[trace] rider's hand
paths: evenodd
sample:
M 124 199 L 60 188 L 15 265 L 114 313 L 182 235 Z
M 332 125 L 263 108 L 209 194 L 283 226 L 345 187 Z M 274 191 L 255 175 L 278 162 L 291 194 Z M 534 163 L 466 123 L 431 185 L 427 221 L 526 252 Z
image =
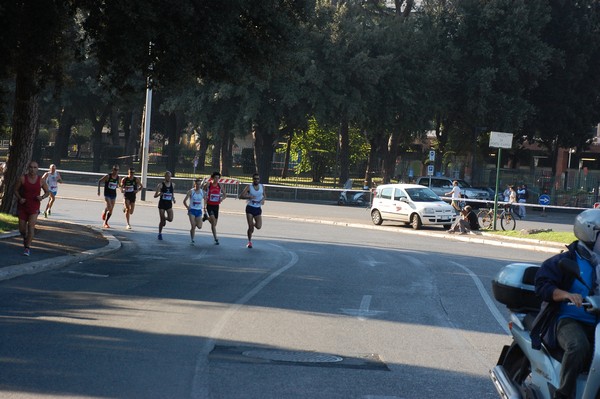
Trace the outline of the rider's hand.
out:
M 556 301 L 565 301 L 573 303 L 575 306 L 580 307 L 582 306 L 583 300 L 582 296 L 579 294 L 572 293 L 556 288 L 553 294 L 553 299 Z

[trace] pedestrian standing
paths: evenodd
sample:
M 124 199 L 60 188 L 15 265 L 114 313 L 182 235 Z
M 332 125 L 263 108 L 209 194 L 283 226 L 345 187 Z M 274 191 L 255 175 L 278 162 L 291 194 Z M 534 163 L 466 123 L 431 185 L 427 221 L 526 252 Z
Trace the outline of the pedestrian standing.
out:
M 38 165 L 36 161 L 31 161 L 28 166 L 28 172 L 17 180 L 14 191 L 18 202 L 17 208 L 19 223 L 19 231 L 23 239 L 24 249 L 23 256 L 30 256 L 30 248 L 35 232 L 35 227 L 40 210 L 41 201 L 49 196 L 49 189 L 47 184 L 38 174 Z M 40 195 L 40 189 L 43 189 L 44 194 Z
M 113 165 L 111 173 L 104 176 L 98 181 L 98 196 L 100 196 L 100 188 L 101 184 L 104 184 L 104 188 L 105 208 L 101 216 L 101 217 L 104 222 L 103 227 L 106 228 L 110 228 L 108 221 L 112 215 L 116 200 L 117 193 L 117 189 L 119 186 L 119 169 L 118 165 Z
M 51 208 L 55 202 L 58 188 L 58 183 L 62 183 L 62 179 L 60 173 L 56 170 L 56 166 L 53 164 L 51 164 L 48 171 L 41 178 L 45 181 L 49 188 L 49 194 L 50 196 L 44 212 L 44 217 L 48 217 L 51 213 Z
M 264 205 L 266 198 L 266 193 L 264 187 L 260 182 L 260 178 L 257 172 L 252 176 L 252 184 L 246 186 L 242 193 L 240 194 L 240 198 L 247 200 L 246 210 L 245 210 L 248 227 L 247 234 L 248 239 L 247 248 L 253 248 L 252 239 L 252 235 L 255 228 L 259 230 L 262 226 L 262 205 Z
M 137 193 L 143 189 L 143 186 L 139 178 L 135 176 L 135 172 L 134 168 L 129 168 L 128 172 L 128 176 L 124 177 L 121 181 L 121 190 L 124 195 L 124 206 L 123 210 L 125 214 L 127 224 L 125 229 L 131 229 L 130 220 L 131 215 L 134 213 L 136 198 Z
M 220 203 L 226 198 L 226 193 L 223 189 L 221 184 L 219 181 L 221 176 L 220 172 L 213 172 L 209 181 L 206 187 L 206 193 L 207 195 L 205 215 L 207 215 L 209 223 L 210 223 L 215 245 L 219 245 L 216 228 L 218 220 Z
M 183 201 L 183 205 L 187 208 L 191 227 L 190 232 L 191 245 L 195 245 L 195 232 L 196 228 L 201 229 L 203 222 L 203 215 L 202 211 L 204 207 L 204 200 L 206 193 L 201 186 L 201 179 L 195 179 L 193 188 L 188 191 Z M 188 205 L 188 198 L 190 202 Z
M 176 203 L 174 192 L 175 189 L 174 184 L 171 180 L 172 172 L 166 171 L 164 177 L 164 181 L 158 184 L 154 194 L 154 198 L 160 197 L 158 205 L 160 221 L 159 226 L 158 240 L 163 240 L 162 231 L 167 221 L 172 223 L 173 217 L 173 204 Z
M 452 198 L 451 205 L 455 210 L 459 214 L 461 209 L 460 204 L 461 194 L 461 190 L 458 184 L 457 180 L 453 181 L 453 186 L 451 191 L 444 194 L 447 196 L 451 196 Z
M 509 188 L 509 203 L 510 211 L 520 218 L 521 218 L 520 214 L 518 210 L 515 205 L 517 203 L 517 193 L 515 189 L 514 190 L 514 186 L 510 185 Z
M 518 188 L 517 193 L 517 197 L 518 203 L 522 204 L 526 203 L 528 198 L 528 192 L 527 187 L 524 183 Z M 519 213 L 521 218 L 525 218 L 526 214 L 526 208 L 524 205 L 520 205 L 519 208 L 520 208 Z

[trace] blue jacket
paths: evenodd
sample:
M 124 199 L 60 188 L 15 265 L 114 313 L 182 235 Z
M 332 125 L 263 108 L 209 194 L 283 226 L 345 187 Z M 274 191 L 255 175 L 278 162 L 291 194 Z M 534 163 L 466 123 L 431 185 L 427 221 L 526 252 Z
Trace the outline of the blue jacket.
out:
M 557 319 L 559 311 L 560 303 L 553 301 L 552 296 L 555 289 L 558 288 L 565 291 L 569 291 L 573 284 L 575 276 L 566 275 L 561 271 L 558 265 L 560 261 L 565 258 L 576 260 L 578 252 L 583 258 L 588 258 L 583 252 L 578 250 L 578 240 L 568 246 L 566 251 L 551 257 L 543 262 L 535 277 L 535 291 L 537 296 L 541 298 L 543 302 L 540 312 L 534 322 L 531 333 L 532 345 L 533 349 L 540 349 L 542 340 L 547 345 L 552 348 L 557 347 L 556 336 L 556 331 Z M 593 282 L 592 287 L 595 287 L 596 273 L 593 273 Z

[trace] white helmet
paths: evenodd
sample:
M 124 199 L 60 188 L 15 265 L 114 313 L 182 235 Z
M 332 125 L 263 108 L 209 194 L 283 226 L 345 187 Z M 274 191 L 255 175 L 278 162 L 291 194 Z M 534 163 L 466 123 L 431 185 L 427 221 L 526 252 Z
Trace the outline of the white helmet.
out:
M 576 217 L 574 225 L 574 233 L 576 237 L 590 247 L 590 248 L 594 246 L 597 236 L 600 231 L 600 209 L 589 209 L 582 212 Z

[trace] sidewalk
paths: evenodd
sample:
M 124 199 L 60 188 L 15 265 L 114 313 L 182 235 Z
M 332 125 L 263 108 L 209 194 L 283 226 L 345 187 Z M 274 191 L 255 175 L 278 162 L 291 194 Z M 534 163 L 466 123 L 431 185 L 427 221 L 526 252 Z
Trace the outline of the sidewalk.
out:
M 38 219 L 35 236 L 31 248 L 31 257 L 23 256 L 23 242 L 21 237 L 17 232 L 0 234 L 0 281 L 16 277 L 25 274 L 32 274 L 42 271 L 56 269 L 72 263 L 93 257 L 111 253 L 119 249 L 121 245 L 113 236 L 90 227 L 66 222 L 43 219 Z

